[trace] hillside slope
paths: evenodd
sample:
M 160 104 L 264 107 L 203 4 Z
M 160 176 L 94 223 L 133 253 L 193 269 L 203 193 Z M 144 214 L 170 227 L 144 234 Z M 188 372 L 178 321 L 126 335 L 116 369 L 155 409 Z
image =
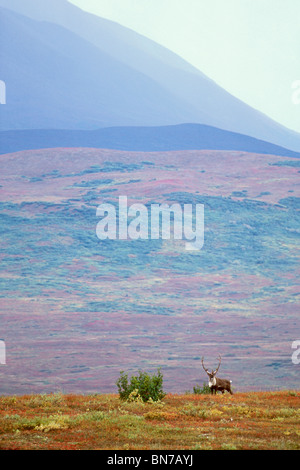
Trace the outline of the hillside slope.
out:
M 163 368 L 168 392 L 181 393 L 203 378 L 202 355 L 214 368 L 215 358 L 222 354 L 222 376 L 228 374 L 240 391 L 298 387 L 300 370 L 292 361 L 292 342 L 299 337 L 299 158 L 220 151 L 136 152 L 96 149 L 48 149 L 1 155 L 0 190 L 1 263 L 0 267 L 1 307 L 0 337 L 7 343 L 7 366 L 2 367 L 1 393 L 44 393 L 60 387 L 67 393 L 104 393 L 113 391 L 119 371 Z M 98 240 L 95 229 L 100 219 L 96 214 L 97 207 L 104 202 L 118 206 L 118 196 L 128 196 L 128 204 L 141 203 L 149 207 L 153 203 L 203 204 L 205 211 L 205 241 L 201 251 L 188 252 L 184 240 L 117 240 Z

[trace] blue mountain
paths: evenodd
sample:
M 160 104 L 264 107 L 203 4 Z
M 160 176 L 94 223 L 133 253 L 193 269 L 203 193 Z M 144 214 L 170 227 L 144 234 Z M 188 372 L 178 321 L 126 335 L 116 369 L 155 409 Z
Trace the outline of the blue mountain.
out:
M 1 34 L 5 39 L 0 46 L 1 79 L 5 81 L 7 89 L 7 104 L 0 107 L 1 129 L 69 128 L 74 129 L 89 129 L 111 125 L 135 124 L 141 122 L 147 125 L 170 122 L 170 114 L 180 119 L 184 113 L 186 118 L 190 118 L 185 105 L 153 80 L 110 56 L 93 45 L 65 29 L 54 24 L 35 21 L 1 8 Z
M 115 23 L 85 12 L 64 0 L 0 0 L 0 18 L 2 39 L 0 48 L 1 78 L 7 84 L 7 104 L 0 107 L 0 130 L 27 129 L 62 129 L 95 130 L 99 128 L 122 126 L 161 126 L 188 123 L 197 123 L 249 136 L 300 152 L 300 135 L 285 128 L 232 96 L 198 70 L 170 51 L 150 40 Z

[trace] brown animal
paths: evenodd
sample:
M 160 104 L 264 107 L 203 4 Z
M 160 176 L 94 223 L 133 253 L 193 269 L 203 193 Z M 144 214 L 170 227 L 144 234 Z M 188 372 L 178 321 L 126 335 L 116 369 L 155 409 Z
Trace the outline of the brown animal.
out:
M 226 389 L 232 396 L 234 394 L 233 393 L 231 389 L 231 385 L 232 381 L 225 379 L 221 379 L 217 377 L 216 376 L 221 364 L 221 356 L 219 356 L 219 364 L 216 370 L 214 371 L 213 369 L 210 373 L 205 367 L 203 362 L 204 358 L 201 360 L 203 368 L 207 374 L 209 378 L 209 380 L 208 384 L 210 388 L 212 394 L 217 393 L 217 391 L 221 391 L 223 395 L 224 394 Z

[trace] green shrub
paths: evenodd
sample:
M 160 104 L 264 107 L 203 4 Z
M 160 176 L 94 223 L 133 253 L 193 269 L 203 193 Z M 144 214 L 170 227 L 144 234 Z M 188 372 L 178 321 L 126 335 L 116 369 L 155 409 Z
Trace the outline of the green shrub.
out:
M 159 368 L 156 376 L 154 373 L 152 376 L 145 372 L 139 371 L 139 374 L 136 376 L 132 376 L 129 381 L 128 375 L 123 371 L 120 372 L 120 376 L 116 383 L 117 387 L 118 387 L 119 395 L 122 400 L 130 400 L 132 401 L 135 396 L 140 400 L 141 398 L 144 403 L 150 400 L 155 402 L 159 401 L 166 395 L 163 391 L 162 387 L 163 381 L 163 376 Z
M 207 383 L 204 382 L 202 387 L 201 389 L 200 385 L 195 385 L 197 386 L 193 387 L 193 393 L 196 394 L 210 394 L 211 392 L 211 390 Z

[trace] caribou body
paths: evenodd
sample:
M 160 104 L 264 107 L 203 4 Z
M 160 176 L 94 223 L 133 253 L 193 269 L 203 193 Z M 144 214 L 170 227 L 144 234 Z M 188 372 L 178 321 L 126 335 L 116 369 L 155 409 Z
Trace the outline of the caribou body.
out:
M 221 379 L 217 377 L 216 376 L 221 364 L 221 356 L 219 356 L 219 364 L 216 370 L 212 370 L 211 373 L 204 365 L 204 358 L 201 359 L 203 369 L 204 369 L 207 374 L 209 378 L 209 380 L 208 384 L 210 388 L 212 394 L 217 393 L 217 391 L 221 391 L 223 395 L 224 394 L 226 389 L 231 395 L 233 395 L 232 388 L 231 390 L 231 385 L 232 381 L 225 379 Z

